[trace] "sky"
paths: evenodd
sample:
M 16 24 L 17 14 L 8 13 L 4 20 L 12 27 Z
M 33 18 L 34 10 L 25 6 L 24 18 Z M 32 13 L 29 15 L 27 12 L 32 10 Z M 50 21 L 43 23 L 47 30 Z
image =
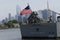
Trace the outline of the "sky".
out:
M 20 11 L 24 9 L 27 5 L 28 2 L 30 6 L 32 11 L 42 10 L 47 9 L 47 0 L 0 0 L 0 20 L 4 19 L 4 18 L 8 17 L 8 15 L 10 12 L 12 16 L 15 16 L 17 12 L 16 11 L 16 6 L 18 5 L 20 9 Z M 48 0 L 49 4 L 49 8 L 54 11 L 60 13 L 60 0 Z

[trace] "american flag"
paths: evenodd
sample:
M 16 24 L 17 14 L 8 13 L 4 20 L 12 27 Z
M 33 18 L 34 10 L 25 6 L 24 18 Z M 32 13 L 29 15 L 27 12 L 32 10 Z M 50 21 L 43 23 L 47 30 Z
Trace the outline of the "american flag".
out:
M 19 15 L 29 14 L 33 13 L 32 12 L 29 5 L 19 13 L 21 14 Z

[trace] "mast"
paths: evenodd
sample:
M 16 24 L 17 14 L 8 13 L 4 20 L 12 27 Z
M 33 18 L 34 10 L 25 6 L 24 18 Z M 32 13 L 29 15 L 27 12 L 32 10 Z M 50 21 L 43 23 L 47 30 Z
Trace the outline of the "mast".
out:
M 49 21 L 51 15 L 49 7 L 49 3 L 48 0 L 47 1 L 47 20 Z
M 49 3 L 48 0 L 47 1 L 47 20 L 50 22 L 52 22 L 52 12 L 49 7 Z
M 49 5 L 48 0 L 47 1 L 47 10 L 49 10 Z

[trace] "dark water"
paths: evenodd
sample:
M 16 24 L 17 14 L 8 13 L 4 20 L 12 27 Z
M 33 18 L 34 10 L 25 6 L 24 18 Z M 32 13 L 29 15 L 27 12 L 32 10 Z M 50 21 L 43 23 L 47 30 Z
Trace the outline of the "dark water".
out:
M 21 39 L 24 40 L 60 40 L 60 39 Z

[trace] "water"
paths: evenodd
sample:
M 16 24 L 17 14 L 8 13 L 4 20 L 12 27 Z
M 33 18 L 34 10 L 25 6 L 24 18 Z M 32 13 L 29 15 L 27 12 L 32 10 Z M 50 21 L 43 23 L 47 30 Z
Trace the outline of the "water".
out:
M 21 36 L 20 29 L 16 28 L 17 29 L 13 28 L 15 29 L 8 29 L 0 30 L 0 40 L 20 40 Z
M 0 40 L 60 40 L 60 39 L 22 39 L 21 37 L 21 33 L 19 28 L 15 28 L 11 29 L 8 29 L 0 30 Z

